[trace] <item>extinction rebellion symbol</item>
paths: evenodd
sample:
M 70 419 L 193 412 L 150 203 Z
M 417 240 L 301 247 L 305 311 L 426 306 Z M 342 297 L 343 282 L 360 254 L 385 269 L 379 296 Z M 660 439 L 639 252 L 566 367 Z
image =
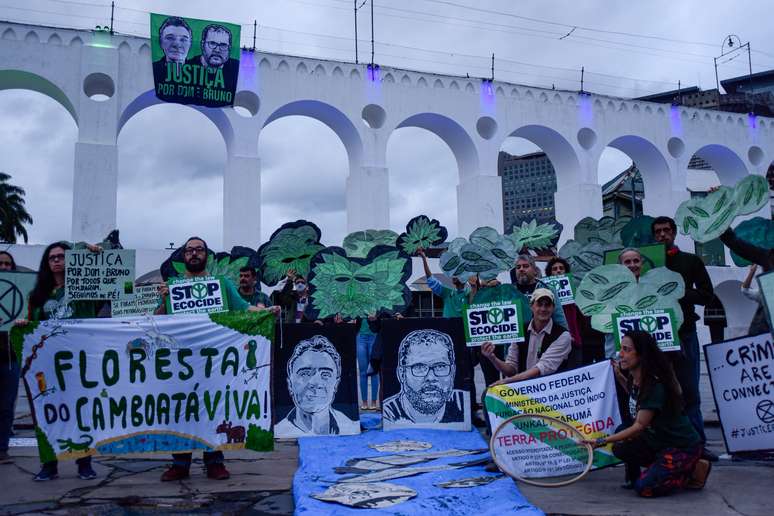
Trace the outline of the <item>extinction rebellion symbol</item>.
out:
M 0 324 L 17 319 L 22 310 L 24 301 L 22 293 L 16 285 L 6 280 L 0 280 Z

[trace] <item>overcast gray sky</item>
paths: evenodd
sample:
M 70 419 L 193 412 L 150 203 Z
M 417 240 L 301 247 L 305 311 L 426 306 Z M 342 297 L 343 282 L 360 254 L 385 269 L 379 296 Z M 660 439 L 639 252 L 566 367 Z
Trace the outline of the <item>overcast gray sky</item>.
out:
M 376 61 L 385 65 L 453 74 L 488 75 L 490 53 L 496 53 L 498 80 L 565 89 L 579 89 L 577 69 L 586 67 L 586 90 L 630 97 L 689 85 L 713 88 L 715 81 L 712 56 L 718 55 L 725 35 L 736 34 L 753 45 L 753 72 L 774 68 L 774 43 L 770 35 L 771 3 L 760 1 L 657 1 L 639 2 L 611 0 L 558 1 L 538 0 L 375 0 Z M 126 247 L 162 248 L 195 232 L 219 249 L 222 242 L 222 173 L 225 163 L 225 146 L 215 127 L 193 109 L 171 104 L 149 108 L 128 121 L 119 138 L 118 226 Z M 283 222 L 306 217 L 322 228 L 324 244 L 340 244 L 346 230 L 344 201 L 347 161 L 344 147 L 332 131 L 313 119 L 289 116 L 265 127 L 258 145 L 262 163 L 262 242 Z M 14 182 L 27 190 L 27 205 L 35 221 L 29 232 L 32 243 L 45 243 L 70 236 L 73 149 L 77 134 L 74 121 L 58 103 L 35 92 L 0 90 L 0 169 L 12 175 Z M 253 19 L 259 23 L 258 50 L 353 61 L 353 1 L 346 0 L 222 1 L 148 1 L 117 1 L 116 31 L 147 36 L 149 11 L 244 24 L 242 42 L 250 45 Z M 399 232 L 410 217 L 424 213 L 439 219 L 456 236 L 456 164 L 450 151 L 438 137 L 420 129 L 406 128 L 396 131 L 389 141 L 391 228 Z M 109 22 L 109 0 L 0 0 L 0 19 L 88 29 Z M 608 180 L 631 163 L 628 157 L 609 148 L 600 162 L 600 181 Z M 369 3 L 359 13 L 360 58 L 368 60 L 370 32 Z M 721 79 L 746 73 L 746 55 L 720 66 Z M 524 140 L 510 139 L 502 149 L 514 153 L 537 150 Z M 256 248 L 261 242 L 244 242 Z M 623 32 L 653 37 L 634 37 Z

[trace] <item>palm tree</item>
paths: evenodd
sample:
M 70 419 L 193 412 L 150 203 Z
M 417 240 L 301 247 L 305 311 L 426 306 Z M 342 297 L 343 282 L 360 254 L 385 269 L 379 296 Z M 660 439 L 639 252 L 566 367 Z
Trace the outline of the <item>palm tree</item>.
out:
M 33 220 L 26 210 L 24 197 L 25 193 L 24 189 L 9 183 L 11 176 L 0 171 L 0 241 L 4 241 L 10 243 L 16 243 L 18 235 L 23 238 L 26 244 L 28 241 L 28 234 L 23 224 L 32 224 Z

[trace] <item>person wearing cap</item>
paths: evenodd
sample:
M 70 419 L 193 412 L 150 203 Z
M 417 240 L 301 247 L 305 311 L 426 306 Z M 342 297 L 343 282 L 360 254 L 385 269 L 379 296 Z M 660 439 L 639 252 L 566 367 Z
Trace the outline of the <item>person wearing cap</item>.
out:
M 499 359 L 494 352 L 494 343 L 484 342 L 481 349 L 483 355 L 504 375 L 503 379 L 494 382 L 489 386 L 511 383 L 551 374 L 564 370 L 568 356 L 571 350 L 571 336 L 565 328 L 551 320 L 555 305 L 554 293 L 550 289 L 536 288 L 530 299 L 530 307 L 533 319 L 525 326 L 525 342 L 511 344 L 504 360 Z

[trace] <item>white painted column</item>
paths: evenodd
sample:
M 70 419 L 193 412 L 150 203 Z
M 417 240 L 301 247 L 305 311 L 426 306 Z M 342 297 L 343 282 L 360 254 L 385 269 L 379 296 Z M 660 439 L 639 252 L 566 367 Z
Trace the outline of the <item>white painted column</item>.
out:
M 489 226 L 503 232 L 503 207 L 501 178 L 496 175 L 479 175 L 463 179 L 457 187 L 457 200 L 458 228 L 459 236 L 467 238 L 472 231 L 479 227 Z
M 370 229 L 389 229 L 389 179 L 387 167 L 379 166 L 361 166 L 356 170 L 351 170 L 346 182 L 347 232 Z
M 223 249 L 227 251 L 236 245 L 257 248 L 261 242 L 260 226 L 261 222 L 261 160 L 257 155 L 249 156 L 229 155 L 224 173 L 223 196 Z
M 113 144 L 79 142 L 75 143 L 72 221 L 72 241 L 98 242 L 108 235 L 116 226 L 118 155 L 117 145 Z
M 568 240 L 573 238 L 575 224 L 585 217 L 591 217 L 598 219 L 602 217 L 602 202 L 601 185 L 594 183 L 580 183 L 565 185 L 560 183 L 554 197 L 556 220 L 564 227 L 558 244 L 559 248 Z

